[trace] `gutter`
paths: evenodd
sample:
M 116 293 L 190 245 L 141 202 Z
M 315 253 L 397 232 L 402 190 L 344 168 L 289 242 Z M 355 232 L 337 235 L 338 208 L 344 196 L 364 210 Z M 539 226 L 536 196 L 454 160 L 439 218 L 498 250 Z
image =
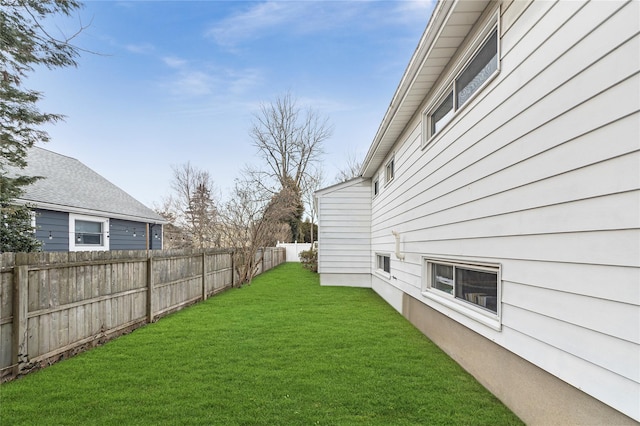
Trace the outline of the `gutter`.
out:
M 426 28 L 406 69 L 379 128 L 375 136 L 371 146 L 363 162 L 360 172 L 360 176 L 367 176 L 367 172 L 373 158 L 378 151 L 387 131 L 389 126 L 394 119 L 399 108 L 407 94 L 409 92 L 418 73 L 425 61 L 433 45 L 449 16 L 456 2 L 448 0 L 439 0 L 430 18 Z
M 22 199 L 16 199 L 14 203 L 21 205 L 28 205 L 40 209 L 64 212 L 76 214 L 80 214 L 105 217 L 116 219 L 150 223 L 155 225 L 160 224 L 165 225 L 169 223 L 169 222 L 163 219 L 123 214 L 119 213 L 96 210 L 56 204 L 42 202 L 38 202 Z

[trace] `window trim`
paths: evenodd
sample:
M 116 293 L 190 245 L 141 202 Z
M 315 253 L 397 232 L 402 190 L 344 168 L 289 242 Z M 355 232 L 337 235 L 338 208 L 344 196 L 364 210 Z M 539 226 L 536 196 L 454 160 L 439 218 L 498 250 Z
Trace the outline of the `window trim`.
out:
M 385 176 L 385 186 L 386 186 L 392 182 L 395 177 L 395 155 L 393 155 L 385 164 L 384 174 Z
M 69 213 L 69 251 L 109 251 L 109 240 L 108 236 L 109 228 L 109 218 L 75 214 Z M 102 223 L 102 245 L 94 245 L 76 244 L 75 229 L 76 220 L 91 222 Z
M 449 96 L 453 97 L 452 98 L 452 110 L 443 117 L 443 118 L 450 114 L 445 123 L 442 124 L 442 127 L 446 127 L 447 124 L 454 118 L 456 114 L 455 101 L 454 91 L 454 87 L 453 83 L 448 86 L 448 89 L 441 94 L 433 104 L 433 106 L 429 109 L 429 113 L 425 113 L 427 124 L 424 130 L 428 132 L 428 134 L 434 136 L 439 133 L 442 129 L 436 130 L 438 131 L 432 130 L 435 124 L 432 118 L 435 113 Z
M 380 191 L 380 179 L 379 175 L 376 175 L 373 180 L 372 191 L 373 189 L 373 198 L 377 197 L 379 195 Z
M 38 213 L 34 210 L 30 210 L 29 215 L 30 213 L 31 227 L 31 231 L 35 238 L 36 231 L 37 231 L 39 227 L 37 223 L 37 217 Z
M 446 129 L 451 122 L 454 121 L 461 111 L 468 105 L 500 74 L 501 68 L 501 49 L 500 36 L 501 32 L 500 17 L 500 7 L 490 14 L 486 22 L 478 32 L 474 39 L 466 49 L 452 72 L 448 75 L 442 88 L 422 112 L 422 129 L 423 135 L 422 149 L 429 145 L 432 141 Z M 496 33 L 496 52 L 497 60 L 496 69 L 474 92 L 462 105 L 457 105 L 456 87 L 456 83 L 459 78 L 469 66 L 493 34 L 494 30 Z M 442 103 L 451 93 L 453 96 L 453 113 L 443 126 L 436 132 L 432 132 L 432 117 L 435 112 Z
M 387 278 L 391 278 L 391 257 L 390 253 L 382 253 L 376 252 L 375 255 L 375 272 L 378 274 L 383 276 Z M 385 258 L 389 259 L 388 260 L 389 271 L 384 270 L 384 259 L 383 262 L 383 268 L 379 268 L 379 264 L 380 260 Z
M 430 256 L 422 256 L 423 271 L 422 284 L 422 295 L 426 298 L 476 321 L 494 329 L 500 332 L 502 325 L 502 265 L 498 263 L 491 263 L 467 259 L 445 258 Z M 449 265 L 456 267 L 474 270 L 491 272 L 496 274 L 496 286 L 497 294 L 496 313 L 455 296 L 455 282 L 452 296 L 441 290 L 431 287 L 431 263 Z

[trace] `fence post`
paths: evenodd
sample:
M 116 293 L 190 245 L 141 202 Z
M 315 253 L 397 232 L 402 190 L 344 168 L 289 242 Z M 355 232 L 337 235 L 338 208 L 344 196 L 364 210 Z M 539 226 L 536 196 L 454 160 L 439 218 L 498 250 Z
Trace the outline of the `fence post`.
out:
M 235 250 L 232 249 L 230 254 L 231 258 L 231 287 L 234 287 L 235 285 L 235 255 Z
M 202 256 L 202 299 L 204 302 L 207 298 L 207 283 L 206 276 L 207 272 L 206 267 L 206 251 L 203 251 Z
M 147 291 L 147 322 L 152 323 L 154 319 L 153 300 L 154 293 L 153 272 L 153 256 L 151 252 L 147 252 Z
M 13 335 L 12 348 L 12 364 L 14 364 L 14 376 L 18 376 L 28 361 L 28 258 L 28 253 L 17 253 L 15 259 L 13 287 L 13 316 L 12 331 Z

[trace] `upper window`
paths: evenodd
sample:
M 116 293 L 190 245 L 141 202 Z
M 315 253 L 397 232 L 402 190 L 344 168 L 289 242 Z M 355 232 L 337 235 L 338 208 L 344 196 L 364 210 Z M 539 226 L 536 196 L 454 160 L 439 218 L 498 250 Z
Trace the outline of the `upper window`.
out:
M 451 120 L 456 112 L 498 71 L 498 29 L 495 25 L 471 59 L 457 75 L 449 88 L 433 108 L 427 112 L 428 129 L 428 137 L 435 135 Z
M 455 81 L 456 99 L 456 107 L 460 108 L 482 85 L 486 81 L 497 71 L 497 45 L 497 28 L 495 28 L 480 49 Z
M 395 169 L 394 158 L 393 158 L 386 164 L 385 171 L 385 183 L 387 183 L 391 181 L 394 177 L 395 173 Z
M 449 297 L 480 309 L 481 311 L 496 315 L 498 314 L 499 298 L 499 268 L 495 266 L 489 266 L 431 260 L 427 260 L 427 288 L 442 296 Z
M 430 119 L 431 125 L 430 134 L 435 134 L 443 127 L 448 123 L 453 116 L 454 112 L 453 99 L 453 92 L 449 91 L 447 95 L 431 114 Z
M 373 193 L 374 197 L 378 195 L 379 191 L 379 178 L 376 177 L 376 178 L 373 185 Z

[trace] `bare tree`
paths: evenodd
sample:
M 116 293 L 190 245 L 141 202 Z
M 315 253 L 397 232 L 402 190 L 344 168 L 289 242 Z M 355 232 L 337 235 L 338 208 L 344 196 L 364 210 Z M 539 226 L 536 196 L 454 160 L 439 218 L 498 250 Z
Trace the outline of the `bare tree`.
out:
M 343 168 L 339 170 L 337 176 L 336 174 L 335 183 L 345 182 L 351 179 L 360 175 L 360 170 L 362 166 L 363 162 L 357 155 L 355 152 L 350 152 L 347 156 L 346 162 Z
M 177 210 L 175 207 L 176 202 L 171 195 L 162 200 L 161 206 L 154 205 L 154 210 L 162 217 L 169 222 L 163 226 L 163 248 L 167 250 L 174 249 L 184 249 L 193 247 L 191 236 L 189 232 L 176 224 L 177 222 Z
M 218 221 L 218 209 L 216 204 L 215 187 L 208 171 L 200 170 L 188 163 L 173 167 L 174 176 L 171 185 L 173 193 L 169 198 L 164 200 L 163 208 L 159 213 L 174 225 L 175 245 L 170 242 L 171 246 L 181 247 L 190 246 L 195 248 L 220 247 L 220 233 Z M 174 237 L 173 233 L 170 238 Z
M 331 136 L 333 130 L 327 118 L 310 108 L 302 110 L 288 92 L 269 104 L 261 105 L 260 112 L 255 115 L 250 134 L 265 165 L 263 169 L 248 168 L 246 171 L 256 185 L 265 190 L 275 193 L 285 190 L 290 194 L 298 194 L 294 208 L 297 214 L 290 223 L 293 240 L 298 237 L 299 225 L 304 211 L 302 196 L 308 176 L 313 174 L 318 167 L 323 153 L 323 142 Z
M 234 261 L 235 273 L 239 279 L 238 284 L 250 282 L 255 275 L 262 260 L 256 258 L 258 250 L 263 247 L 274 246 L 279 239 L 283 239 L 290 233 L 286 222 L 293 214 L 296 195 L 287 190 L 274 194 L 256 187 L 252 180 L 237 179 L 232 195 L 224 205 L 220 212 L 223 224 L 224 242 L 234 249 Z
M 317 217 L 317 213 L 315 199 L 315 192 L 324 186 L 324 178 L 322 170 L 319 169 L 313 174 L 308 175 L 305 182 L 305 191 L 303 194 L 303 201 L 305 205 L 305 210 L 307 213 L 310 223 L 310 242 L 314 242 L 314 227 Z

